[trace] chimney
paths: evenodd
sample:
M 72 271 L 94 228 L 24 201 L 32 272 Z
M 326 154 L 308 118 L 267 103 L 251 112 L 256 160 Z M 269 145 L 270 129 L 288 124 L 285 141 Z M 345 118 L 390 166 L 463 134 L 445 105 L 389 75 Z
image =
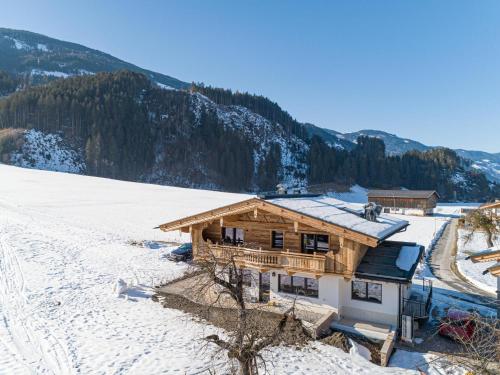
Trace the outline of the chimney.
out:
M 380 214 L 382 210 L 382 206 L 378 205 L 374 202 L 370 202 L 364 206 L 364 218 L 370 221 L 372 221 L 376 222 L 377 218 Z

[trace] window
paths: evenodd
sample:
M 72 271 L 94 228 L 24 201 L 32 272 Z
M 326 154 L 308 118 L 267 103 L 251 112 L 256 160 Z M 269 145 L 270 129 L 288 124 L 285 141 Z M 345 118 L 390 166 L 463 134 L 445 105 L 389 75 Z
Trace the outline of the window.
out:
M 312 253 L 316 251 L 321 251 L 325 252 L 329 251 L 329 235 L 313 234 L 302 234 L 302 251 L 306 253 Z
M 300 295 L 304 296 L 317 298 L 319 294 L 319 285 L 318 280 L 312 278 L 308 278 L 296 276 L 279 275 L 278 286 L 279 291 L 281 292 Z
M 326 251 L 326 253 L 329 249 L 329 240 L 328 235 L 316 235 L 316 249 L 320 251 Z
M 244 230 L 240 228 L 223 227 L 222 230 L 222 235 L 223 243 L 228 244 L 236 245 L 238 244 L 242 244 L 244 240 Z
M 284 245 L 284 236 L 283 232 L 276 231 L 272 231 L 272 236 L 271 247 L 274 248 L 278 248 L 283 249 Z
M 384 208 L 384 213 L 390 213 L 390 208 Z
M 352 282 L 352 299 L 365 301 L 369 302 L 382 303 L 382 284 L 360 281 L 356 280 Z

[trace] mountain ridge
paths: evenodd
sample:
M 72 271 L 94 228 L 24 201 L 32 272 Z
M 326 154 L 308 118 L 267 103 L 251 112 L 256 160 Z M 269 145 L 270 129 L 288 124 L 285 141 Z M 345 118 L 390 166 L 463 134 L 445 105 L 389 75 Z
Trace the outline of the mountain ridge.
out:
M 104 52 L 75 43 L 57 39 L 29 31 L 0 28 L 0 53 L 2 57 L 0 61 L 0 69 L 16 76 L 21 76 L 30 83 L 43 83 L 53 79 L 73 75 L 94 74 L 98 72 L 126 69 L 144 74 L 159 84 L 178 89 L 188 89 L 189 84 L 170 76 L 145 69 L 124 61 Z
M 382 139 L 386 146 L 386 150 L 389 155 L 400 155 L 406 152 L 414 150 L 423 151 L 444 147 L 442 146 L 429 146 L 409 138 L 402 138 L 394 134 L 383 131 L 371 129 L 364 129 L 356 132 L 346 133 L 341 136 L 354 143 L 359 136 L 364 135 Z M 500 153 L 493 153 L 477 150 L 453 149 L 458 155 L 465 159 L 471 160 L 471 167 L 484 172 L 491 181 L 500 182 Z
M 0 29 L 0 54 L 10 55 L 11 61 L 19 61 L 18 67 L 2 73 L 1 68 L 9 68 L 9 63 L 0 62 L 0 110 L 0 157 L 4 162 L 36 168 L 59 168 L 54 160 L 73 172 L 122 179 L 236 191 L 260 191 L 274 188 L 278 182 L 291 186 L 304 186 L 337 181 L 346 184 L 360 183 L 367 187 L 437 188 L 448 200 L 466 196 L 476 200 L 489 189 L 483 174 L 466 167 L 455 153 L 446 149 L 413 154 L 395 155 L 380 140 L 371 141 L 369 135 L 350 140 L 351 135 L 297 121 L 276 103 L 262 96 L 186 83 L 165 75 L 177 88 L 158 81 L 156 73 L 132 65 L 96 50 L 32 33 Z M 428 179 L 413 179 L 415 165 Z M 35 58 L 37 66 L 46 69 L 60 68 L 65 71 L 33 69 Z M 123 69 L 124 64 L 136 70 Z

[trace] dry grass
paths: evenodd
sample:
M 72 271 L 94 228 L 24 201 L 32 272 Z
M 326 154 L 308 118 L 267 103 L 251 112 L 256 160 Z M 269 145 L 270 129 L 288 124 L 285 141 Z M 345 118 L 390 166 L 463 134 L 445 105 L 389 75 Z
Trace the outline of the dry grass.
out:
M 16 129 L 9 128 L 5 129 L 0 129 L 0 162 L 8 163 L 10 160 L 10 154 L 15 151 L 21 148 L 24 142 L 24 136 L 23 138 L 24 129 Z

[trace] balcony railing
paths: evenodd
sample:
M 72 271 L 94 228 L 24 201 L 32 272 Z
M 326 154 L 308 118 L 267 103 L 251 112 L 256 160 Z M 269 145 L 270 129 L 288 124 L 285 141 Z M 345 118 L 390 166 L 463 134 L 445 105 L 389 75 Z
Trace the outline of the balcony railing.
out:
M 202 241 L 195 256 L 202 258 L 214 257 L 217 261 L 226 262 L 233 260 L 238 266 L 249 267 L 259 269 L 282 269 L 288 272 L 303 272 L 317 274 L 322 274 L 327 272 L 334 273 L 341 273 L 343 270 L 340 264 L 329 259 L 324 255 L 320 254 L 310 254 L 298 253 L 287 251 L 278 251 L 255 249 L 248 248 L 241 246 L 220 245 Z

